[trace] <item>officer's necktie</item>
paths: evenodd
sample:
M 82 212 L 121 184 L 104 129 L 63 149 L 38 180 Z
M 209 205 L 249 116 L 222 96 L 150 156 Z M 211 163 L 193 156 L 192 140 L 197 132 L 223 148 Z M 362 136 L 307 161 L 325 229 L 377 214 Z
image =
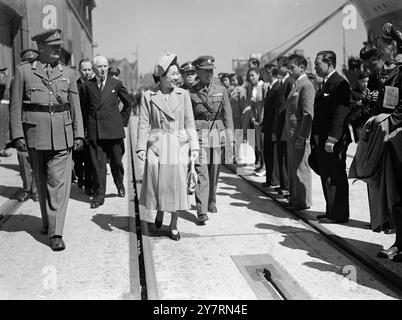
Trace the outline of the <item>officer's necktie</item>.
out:
M 52 72 L 52 68 L 50 64 L 48 62 L 45 67 L 48 78 L 50 78 L 51 72 Z

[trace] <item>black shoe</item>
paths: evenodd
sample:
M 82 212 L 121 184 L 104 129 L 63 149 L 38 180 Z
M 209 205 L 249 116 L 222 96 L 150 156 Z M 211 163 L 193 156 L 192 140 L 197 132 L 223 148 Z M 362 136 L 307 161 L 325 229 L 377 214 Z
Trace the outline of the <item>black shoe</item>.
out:
M 391 228 L 386 228 L 383 230 L 384 234 L 394 234 L 396 233 L 395 229 L 390 227 Z
M 57 236 L 56 236 L 49 238 L 50 242 L 50 246 L 53 251 L 61 251 L 65 249 L 65 244 L 61 237 Z
M 318 214 L 317 219 L 321 220 L 319 219 L 325 219 L 329 217 L 326 215 L 319 215 Z
M 349 219 L 336 219 L 324 218 L 319 220 L 320 223 L 335 224 L 339 224 L 348 223 Z
M 24 191 L 20 193 L 18 197 L 18 202 L 23 202 L 27 201 L 30 197 L 29 193 L 25 191 Z
M 40 231 L 41 234 L 44 235 L 48 234 L 48 226 L 43 226 Z
M 208 212 L 213 213 L 217 213 L 217 208 L 215 207 L 211 208 L 210 209 L 209 207 Z
M 94 195 L 94 190 L 91 188 L 87 188 L 89 189 L 85 189 L 85 193 L 90 196 L 93 195 Z
M 155 222 L 154 222 L 156 229 L 161 229 L 163 221 L 164 220 L 159 221 L 159 219 L 158 221 L 156 217 L 155 220 Z
M 90 208 L 93 209 L 98 208 L 98 207 L 103 205 L 104 203 L 104 198 L 103 200 L 93 199 L 90 203 Z
M 80 180 L 78 180 L 78 188 L 80 188 L 80 189 L 84 187 L 84 181 Z
M 392 259 L 399 253 L 400 253 L 400 249 L 396 246 L 394 245 L 392 246 L 386 250 L 384 249 L 377 253 L 377 257 L 381 258 L 385 258 Z
M 311 208 L 309 207 L 302 207 L 295 205 L 293 205 L 286 208 L 291 211 L 298 211 L 307 210 Z
M 123 185 L 122 187 L 118 188 L 118 196 L 121 197 L 125 197 L 125 189 Z
M 170 232 L 172 233 L 170 233 L 170 238 L 175 241 L 179 241 L 181 237 L 179 232 L 175 233 Z
M 275 191 L 277 191 L 279 195 L 288 195 L 289 193 L 289 191 L 287 189 L 279 187 L 280 188 L 275 188 Z
M 204 225 L 206 221 L 210 220 L 209 219 L 207 215 L 208 214 L 202 214 L 198 215 L 198 222 L 202 225 Z
M 392 257 L 393 262 L 402 262 L 402 252 L 397 253 L 393 258 Z
M 38 202 L 39 201 L 39 197 L 37 193 L 33 193 L 31 194 L 31 198 L 34 202 Z

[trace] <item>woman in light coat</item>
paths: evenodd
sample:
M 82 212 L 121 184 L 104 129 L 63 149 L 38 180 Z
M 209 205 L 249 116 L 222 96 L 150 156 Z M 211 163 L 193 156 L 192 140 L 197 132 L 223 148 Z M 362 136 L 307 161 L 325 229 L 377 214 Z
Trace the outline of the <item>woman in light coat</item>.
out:
M 190 206 L 187 191 L 187 177 L 189 158 L 197 159 L 199 148 L 191 102 L 189 95 L 186 90 L 175 87 L 180 75 L 176 55 L 168 53 L 157 61 L 153 75 L 158 86 L 156 90 L 149 90 L 144 93 L 141 102 L 138 129 L 138 139 L 136 151 L 139 158 L 145 162 L 143 181 L 139 203 L 149 210 L 157 210 L 157 215 L 155 219 L 155 225 L 158 229 L 162 226 L 164 211 L 171 212 L 172 216 L 170 226 L 171 233 L 170 237 L 174 240 L 180 240 L 180 234 L 177 230 L 177 222 L 180 211 L 188 210 Z

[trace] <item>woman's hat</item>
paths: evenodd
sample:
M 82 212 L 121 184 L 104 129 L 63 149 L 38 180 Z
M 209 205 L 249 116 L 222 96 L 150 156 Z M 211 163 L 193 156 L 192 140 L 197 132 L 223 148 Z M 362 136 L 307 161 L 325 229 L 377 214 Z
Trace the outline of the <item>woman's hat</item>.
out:
M 161 77 L 167 70 L 172 63 L 173 62 L 176 60 L 177 60 L 177 56 L 173 53 L 171 53 L 167 52 L 167 53 L 158 59 L 155 65 L 154 71 L 153 75 L 156 77 Z

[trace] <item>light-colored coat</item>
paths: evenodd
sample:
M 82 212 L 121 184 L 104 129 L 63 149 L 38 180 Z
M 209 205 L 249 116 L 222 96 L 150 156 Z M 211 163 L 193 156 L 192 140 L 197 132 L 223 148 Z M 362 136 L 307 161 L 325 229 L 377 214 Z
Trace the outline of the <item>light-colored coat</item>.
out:
M 297 81 L 288 96 L 286 103 L 286 112 L 285 129 L 283 133 L 283 137 L 285 141 L 290 141 L 294 140 L 298 137 L 304 138 L 306 140 L 310 139 L 314 110 L 315 88 L 306 76 Z
M 146 151 L 147 158 L 144 169 L 143 182 L 140 198 L 140 204 L 151 210 L 159 210 L 172 212 L 189 209 L 186 180 L 187 176 L 190 150 L 198 150 L 199 148 L 190 96 L 186 90 L 176 87 L 170 95 L 169 103 L 166 102 L 161 91 L 146 91 L 142 97 L 138 128 L 138 138 L 136 151 Z
M 312 183 L 311 170 L 308 164 L 308 158 L 311 152 L 310 141 L 314 109 L 315 88 L 306 76 L 295 82 L 294 86 L 290 92 L 286 102 L 286 108 L 285 125 L 283 133 L 282 140 L 287 141 L 287 162 L 289 189 L 290 194 L 289 201 L 295 206 L 302 208 L 309 208 L 312 204 Z M 304 139 L 304 147 L 300 149 L 295 147 L 295 142 L 298 137 Z

